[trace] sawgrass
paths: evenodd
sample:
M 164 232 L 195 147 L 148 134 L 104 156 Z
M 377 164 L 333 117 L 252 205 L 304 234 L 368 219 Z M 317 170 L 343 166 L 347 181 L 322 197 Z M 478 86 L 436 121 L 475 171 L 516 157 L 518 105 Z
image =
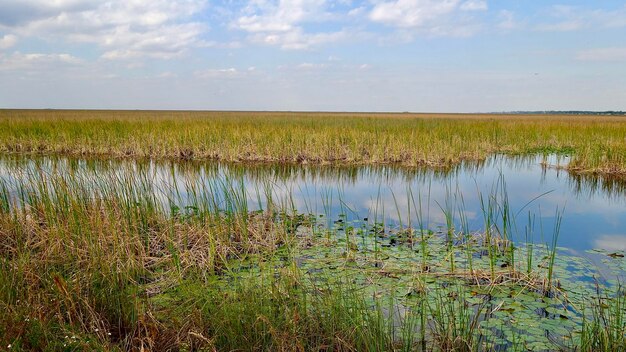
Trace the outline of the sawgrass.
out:
M 449 166 L 464 160 L 483 160 L 493 153 L 522 154 L 567 154 L 573 156 L 567 168 L 573 171 L 619 175 L 626 172 L 626 118 L 618 116 L 512 115 L 316 113 L 268 112 L 121 111 L 34 110 L 0 110 L 0 152 L 79 155 L 140 158 L 214 160 L 234 162 L 329 163 L 340 164 L 381 164 Z

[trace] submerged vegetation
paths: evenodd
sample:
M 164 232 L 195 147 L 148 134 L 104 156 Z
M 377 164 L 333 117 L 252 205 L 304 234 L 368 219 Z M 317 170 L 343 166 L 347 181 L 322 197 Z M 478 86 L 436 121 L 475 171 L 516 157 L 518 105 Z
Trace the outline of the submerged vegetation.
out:
M 215 160 L 237 162 L 338 163 L 345 164 L 369 164 L 390 163 L 409 166 L 421 165 L 449 166 L 464 160 L 482 160 L 494 153 L 519 154 L 554 153 L 572 155 L 568 168 L 572 171 L 608 174 L 622 174 L 626 172 L 626 119 L 622 116 L 513 115 L 361 114 L 351 113 L 221 112 L 121 111 L 4 110 L 0 110 L 0 151 L 7 153 L 60 153 L 68 155 L 170 159 Z
M 617 351 L 626 348 L 626 296 L 617 280 L 626 268 L 622 253 L 610 253 L 601 273 L 583 259 L 555 246 L 561 213 L 557 209 L 551 243 L 534 242 L 542 226 L 532 213 L 517 217 L 511 208 L 503 179 L 481 198 L 483 228 L 469 228 L 462 196 L 452 192 L 440 206 L 446 218 L 440 228 L 428 228 L 428 210 L 421 207 L 429 192 L 407 190 L 410 202 L 385 210 L 377 206 L 369 217 L 351 221 L 343 213 L 333 219 L 295 211 L 289 192 L 277 199 L 271 185 L 250 191 L 239 178 L 190 178 L 185 184 L 155 183 L 155 176 L 141 169 L 99 175 L 79 170 L 33 169 L 15 169 L 2 176 L 0 187 L 0 312 L 0 343 L 11 350 L 85 351 L 96 350 L 214 351 L 219 350 L 303 351 L 308 350 L 366 351 L 449 351 L 552 350 Z M 398 222 L 386 223 L 383 211 L 398 211 Z M 261 210 L 247 204 L 250 192 L 260 200 Z M 400 208 L 418 216 L 402 220 Z

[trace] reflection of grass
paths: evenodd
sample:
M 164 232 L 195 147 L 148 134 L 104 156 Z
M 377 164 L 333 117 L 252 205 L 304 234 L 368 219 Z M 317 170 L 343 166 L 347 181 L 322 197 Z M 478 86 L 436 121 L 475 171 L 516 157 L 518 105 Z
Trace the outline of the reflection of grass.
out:
M 470 233 L 464 220 L 460 232 L 449 218 L 449 226 L 436 233 L 425 228 L 427 217 L 418 216 L 420 229 L 394 228 L 361 220 L 353 224 L 343 216 L 326 228 L 326 219 L 295 213 L 286 205 L 266 204 L 263 211 L 250 211 L 241 181 L 225 178 L 214 182 L 200 179 L 156 189 L 153 176 L 141 170 L 108 174 L 42 172 L 35 170 L 17 179 L 5 178 L 0 186 L 0 325 L 0 343 L 14 350 L 141 350 L 378 350 L 532 350 L 573 349 L 615 351 L 624 349 L 624 297 L 580 280 L 590 276 L 582 260 L 539 245 L 514 247 L 508 239 L 510 221 L 504 219 L 506 192 L 487 196 L 489 232 Z M 463 204 L 452 204 L 453 195 L 445 208 L 463 215 Z M 411 197 L 413 210 L 421 214 L 421 194 Z M 256 190 L 260 198 L 273 192 Z M 190 198 L 184 203 L 182 193 Z
M 20 153 L 64 153 L 74 155 L 100 155 L 120 157 L 140 157 L 239 161 L 360 164 L 393 163 L 405 165 L 451 165 L 463 160 L 481 160 L 493 153 L 527 154 L 532 153 L 559 153 L 572 154 L 571 170 L 618 174 L 626 171 L 626 125 L 623 117 L 595 116 L 543 116 L 452 115 L 291 113 L 112 111 L 53 111 L 1 110 L 0 115 L 0 151 Z

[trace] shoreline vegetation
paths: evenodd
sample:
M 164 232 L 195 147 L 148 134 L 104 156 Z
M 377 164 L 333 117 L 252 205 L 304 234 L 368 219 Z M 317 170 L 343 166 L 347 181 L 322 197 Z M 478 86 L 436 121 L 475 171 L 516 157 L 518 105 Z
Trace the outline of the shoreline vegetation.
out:
M 153 111 L 63 110 L 0 110 L 0 152 L 16 154 L 61 154 L 71 156 L 189 160 L 208 160 L 242 163 L 344 164 L 353 165 L 391 164 L 412 167 L 417 166 L 448 167 L 464 161 L 480 161 L 494 154 L 528 155 L 533 154 L 556 154 L 572 156 L 566 170 L 576 173 L 592 173 L 622 177 L 626 172 L 626 116 L 607 115 L 483 114 L 345 113 L 305 112 Z
M 501 179 L 488 194 L 481 195 L 483 229 L 470 229 L 459 194 L 444 205 L 447 227 L 427 229 L 421 202 L 429 194 L 411 193 L 408 209 L 418 215 L 418 222 L 400 219 L 399 226 L 383 223 L 375 210 L 370 219 L 351 221 L 341 214 L 328 225 L 316 214 L 302 214 L 271 199 L 272 189 L 256 189 L 259 198 L 266 196 L 263 209 L 251 210 L 244 194 L 248 191 L 238 179 L 225 178 L 208 183 L 204 179 L 184 185 L 184 189 L 156 188 L 151 174 L 130 169 L 120 174 L 98 175 L 81 172 L 17 172 L 13 178 L 4 178 L 0 186 L 0 341 L 12 351 L 320 351 L 619 351 L 626 346 L 626 295 L 617 280 L 604 277 L 583 258 L 573 256 L 556 247 L 560 221 L 555 224 L 551 243 L 534 242 L 542 231 L 533 214 L 516 222 L 509 205 L 505 182 Z M 607 253 L 607 267 L 624 272 L 623 255 Z

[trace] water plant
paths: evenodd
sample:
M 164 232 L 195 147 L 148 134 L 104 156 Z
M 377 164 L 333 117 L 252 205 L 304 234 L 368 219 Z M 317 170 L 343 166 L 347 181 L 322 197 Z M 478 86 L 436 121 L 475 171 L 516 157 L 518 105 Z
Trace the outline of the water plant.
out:
M 221 178 L 191 177 L 182 183 L 175 180 L 165 182 L 148 168 L 134 167 L 111 173 L 90 173 L 79 165 L 71 171 L 33 165 L 3 174 L 0 184 L 0 305 L 0 342 L 14 350 L 360 350 L 551 350 L 555 349 L 618 350 L 624 348 L 624 291 L 605 282 L 589 282 L 586 261 L 559 251 L 555 242 L 548 245 L 511 243 L 514 212 L 506 204 L 506 191 L 484 196 L 483 228 L 472 229 L 464 216 L 462 195 L 450 193 L 443 233 L 438 233 L 429 218 L 430 190 L 423 190 L 407 202 L 419 221 L 415 228 L 402 218 L 404 204 L 396 200 L 391 211 L 378 202 L 367 218 L 356 216 L 345 202 L 336 221 L 294 211 L 289 189 L 247 189 L 240 176 L 227 176 Z M 399 224 L 384 221 L 386 212 L 397 214 Z M 533 221 L 524 230 L 532 237 Z M 259 207 L 252 207 L 249 199 L 257 199 Z

